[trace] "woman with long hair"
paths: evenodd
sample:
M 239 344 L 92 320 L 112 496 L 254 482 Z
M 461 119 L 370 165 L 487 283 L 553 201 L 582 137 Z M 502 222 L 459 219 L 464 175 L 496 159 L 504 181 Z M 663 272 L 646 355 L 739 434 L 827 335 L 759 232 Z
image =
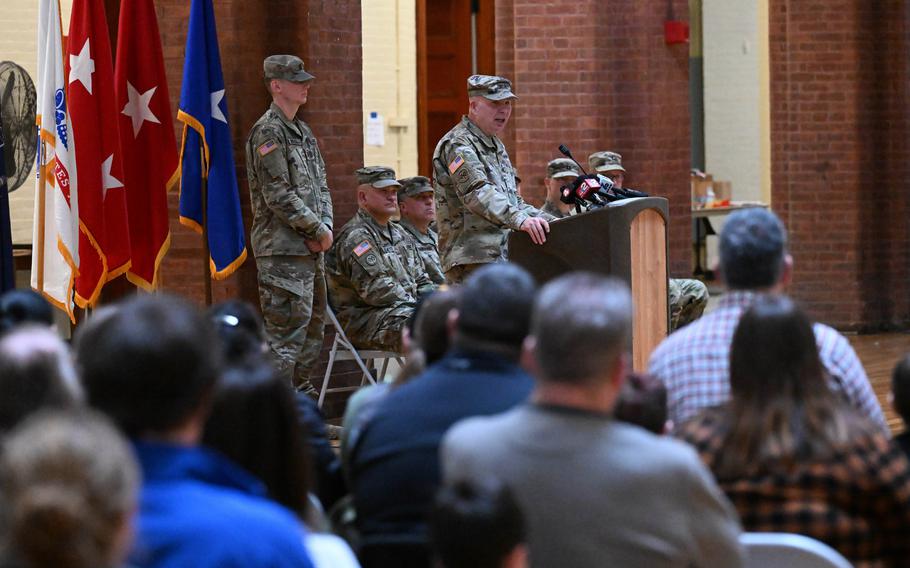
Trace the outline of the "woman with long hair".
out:
M 859 566 L 905 566 L 910 556 L 910 465 L 902 453 L 881 430 L 854 411 L 829 386 L 819 358 L 812 324 L 792 300 L 781 296 L 763 296 L 743 314 L 733 338 L 730 369 L 731 401 L 706 411 L 680 427 L 676 435 L 694 445 L 739 513 L 745 530 L 761 532 L 787 532 L 803 534 L 824 541 Z

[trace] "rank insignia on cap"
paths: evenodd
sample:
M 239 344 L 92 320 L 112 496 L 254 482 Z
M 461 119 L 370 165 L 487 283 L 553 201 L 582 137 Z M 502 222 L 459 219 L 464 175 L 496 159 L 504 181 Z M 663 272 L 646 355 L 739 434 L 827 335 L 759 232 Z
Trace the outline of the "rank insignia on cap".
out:
M 372 248 L 368 241 L 364 241 L 352 250 L 357 257 L 360 257 Z
M 461 155 L 457 155 L 455 159 L 447 166 L 451 175 L 460 167 L 464 164 L 464 160 Z
M 257 150 L 261 157 L 263 157 L 271 152 L 277 148 L 277 144 L 272 141 L 268 141 L 259 146 Z

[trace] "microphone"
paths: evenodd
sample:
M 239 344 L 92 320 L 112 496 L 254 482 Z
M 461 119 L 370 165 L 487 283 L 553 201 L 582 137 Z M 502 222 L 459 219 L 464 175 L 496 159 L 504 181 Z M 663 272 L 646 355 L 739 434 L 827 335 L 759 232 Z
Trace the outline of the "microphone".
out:
M 586 171 L 582 165 L 573 157 L 571 152 L 567 146 L 561 143 L 558 147 L 559 151 L 565 156 L 570 159 L 579 167 L 583 174 L 588 175 Z

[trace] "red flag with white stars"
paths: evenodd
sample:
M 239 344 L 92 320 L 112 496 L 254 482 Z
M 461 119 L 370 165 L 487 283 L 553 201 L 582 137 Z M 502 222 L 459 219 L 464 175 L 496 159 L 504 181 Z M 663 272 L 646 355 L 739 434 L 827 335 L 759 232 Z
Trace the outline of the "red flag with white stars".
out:
M 148 291 L 158 286 L 158 268 L 169 246 L 170 239 L 167 200 L 167 192 L 179 178 L 177 151 L 157 20 L 153 0 L 121 0 L 115 83 L 120 134 L 123 151 L 123 169 L 128 210 L 132 265 L 127 276 L 134 284 Z
M 80 226 L 79 252 L 80 260 L 76 282 L 76 302 L 81 308 L 95 304 L 105 283 L 130 269 L 130 246 L 124 181 L 117 115 L 120 110 L 115 99 L 110 45 L 103 0 L 74 0 L 69 31 L 67 66 L 69 104 L 74 138 L 77 142 L 75 153 L 79 188 L 78 203 Z

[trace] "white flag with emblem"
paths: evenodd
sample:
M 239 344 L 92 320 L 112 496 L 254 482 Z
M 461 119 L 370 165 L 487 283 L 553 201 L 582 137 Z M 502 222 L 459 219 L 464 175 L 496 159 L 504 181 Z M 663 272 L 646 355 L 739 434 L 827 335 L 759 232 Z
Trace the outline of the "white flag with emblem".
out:
M 77 180 L 71 124 L 67 106 L 59 0 L 39 0 L 38 45 L 38 93 L 36 121 L 40 137 L 38 160 L 38 175 L 34 218 L 31 286 L 46 297 L 52 304 L 67 312 L 73 322 L 73 286 L 79 263 L 78 250 L 78 213 Z

